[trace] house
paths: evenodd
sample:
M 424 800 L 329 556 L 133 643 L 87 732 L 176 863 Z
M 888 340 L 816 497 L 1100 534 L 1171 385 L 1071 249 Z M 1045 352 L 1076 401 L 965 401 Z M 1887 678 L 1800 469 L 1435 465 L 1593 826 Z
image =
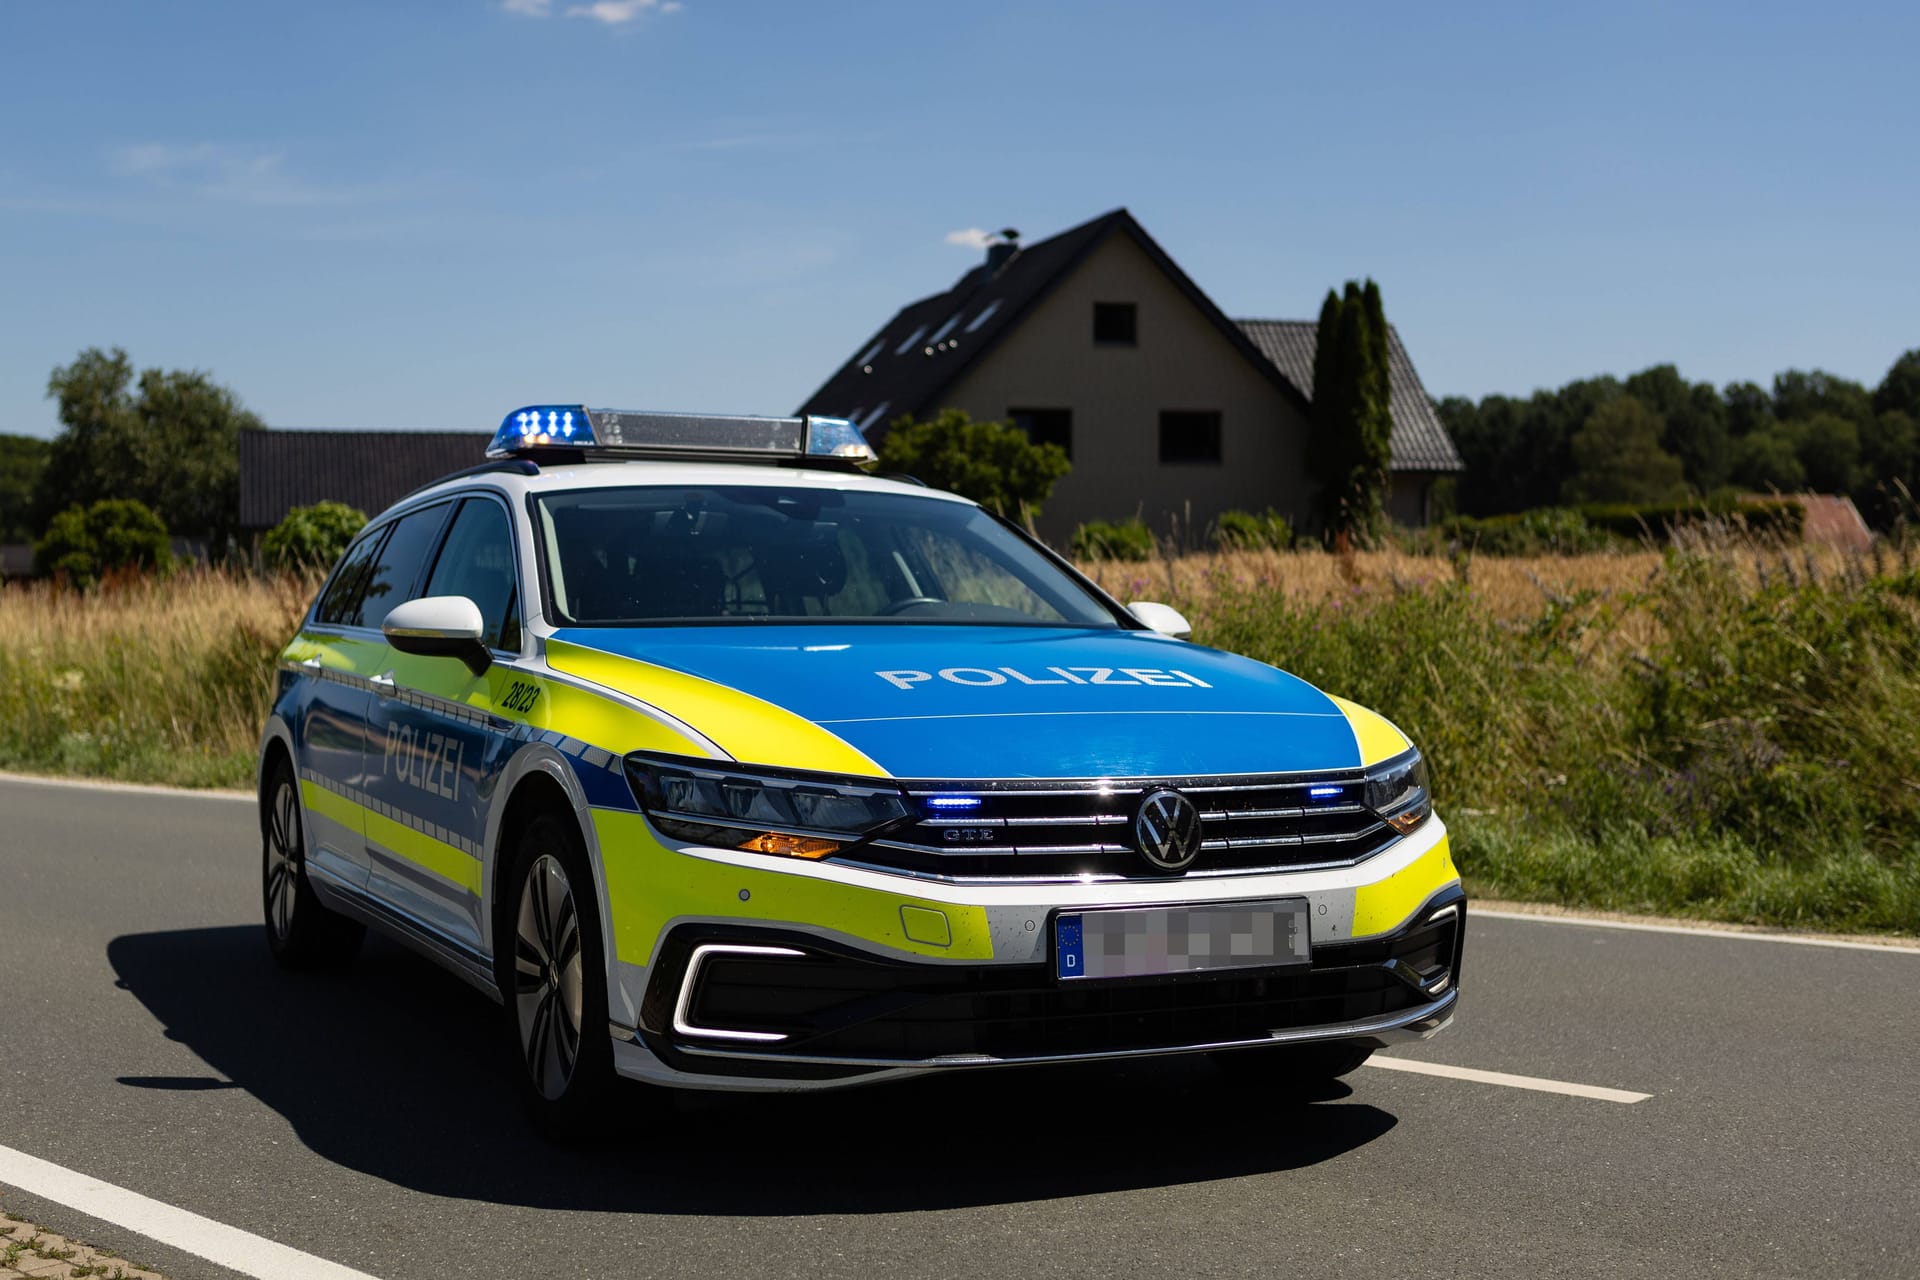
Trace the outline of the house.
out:
M 255 537 L 278 524 L 292 508 L 327 501 L 341 502 L 373 517 L 406 494 L 444 476 L 483 463 L 490 433 L 404 431 L 265 430 L 240 432 L 239 459 L 240 523 L 247 538 Z
M 1316 494 L 1305 467 L 1316 328 L 1313 321 L 1230 320 L 1123 208 L 1029 246 L 1004 238 L 950 289 L 903 307 L 802 405 L 799 412 L 852 417 L 877 445 L 891 422 L 956 406 L 977 418 L 1012 420 L 1036 440 L 1056 442 L 1068 450 L 1074 469 L 1055 489 L 1038 523 L 1056 541 L 1082 521 L 1141 515 L 1160 533 L 1179 522 L 1195 533 L 1225 510 L 1275 508 L 1298 524 L 1310 523 Z M 1391 336 L 1393 434 L 1389 515 L 1406 525 L 1426 523 L 1435 479 L 1463 469 L 1458 453 L 1436 415 L 1397 333 Z

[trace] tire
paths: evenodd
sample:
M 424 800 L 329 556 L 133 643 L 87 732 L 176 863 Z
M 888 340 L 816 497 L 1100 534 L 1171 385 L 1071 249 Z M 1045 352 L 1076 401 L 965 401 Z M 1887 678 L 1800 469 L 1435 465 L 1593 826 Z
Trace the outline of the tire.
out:
M 1308 1090 L 1325 1085 L 1357 1069 L 1371 1057 L 1373 1050 L 1365 1046 L 1336 1041 L 1329 1042 L 1223 1051 L 1210 1055 L 1221 1072 L 1237 1084 L 1269 1086 L 1289 1090 Z
M 570 817 L 548 813 L 531 820 L 514 843 L 495 942 L 496 979 L 503 996 L 505 1030 L 514 1056 L 512 1075 L 532 1122 L 548 1137 L 576 1141 L 604 1126 L 615 1078 L 607 1012 L 606 967 L 597 901 L 584 847 Z
M 325 908 L 318 900 L 306 873 L 303 827 L 299 815 L 299 800 L 291 764 L 281 755 L 269 769 L 260 797 L 262 840 L 262 906 L 268 946 L 276 962 L 285 969 L 342 968 L 356 956 L 365 934 L 364 926 Z

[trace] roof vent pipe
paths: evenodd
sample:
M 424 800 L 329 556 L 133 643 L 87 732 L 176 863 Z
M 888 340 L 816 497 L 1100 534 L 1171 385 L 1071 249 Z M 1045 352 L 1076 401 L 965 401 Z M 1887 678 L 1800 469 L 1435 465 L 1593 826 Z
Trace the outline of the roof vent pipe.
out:
M 998 272 L 1018 251 L 1019 232 L 1011 228 L 1001 230 L 994 239 L 987 244 L 986 266 L 990 275 Z

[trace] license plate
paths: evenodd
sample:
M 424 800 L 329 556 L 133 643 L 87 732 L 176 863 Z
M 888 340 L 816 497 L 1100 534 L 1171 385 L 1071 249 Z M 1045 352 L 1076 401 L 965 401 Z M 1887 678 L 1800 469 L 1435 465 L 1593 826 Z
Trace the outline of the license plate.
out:
M 1139 977 L 1193 972 L 1306 965 L 1310 963 L 1308 903 L 1304 898 L 1180 907 L 1122 908 L 1060 913 L 1056 918 L 1056 969 L 1060 979 Z

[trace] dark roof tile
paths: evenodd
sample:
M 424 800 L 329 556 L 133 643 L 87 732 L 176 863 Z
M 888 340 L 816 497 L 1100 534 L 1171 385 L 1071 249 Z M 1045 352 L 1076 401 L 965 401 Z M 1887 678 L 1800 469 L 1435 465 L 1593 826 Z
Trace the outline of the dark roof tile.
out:
M 1390 405 L 1392 417 L 1392 471 L 1461 471 L 1465 468 L 1450 437 L 1440 420 L 1395 329 L 1389 324 Z M 1310 397 L 1317 344 L 1317 321 L 1241 320 L 1236 322 L 1268 360 Z
M 373 517 L 410 492 L 441 477 L 483 462 L 490 435 L 462 432 L 294 430 L 243 431 L 240 436 L 240 524 L 247 529 L 271 529 L 291 508 L 326 501 L 342 502 Z

